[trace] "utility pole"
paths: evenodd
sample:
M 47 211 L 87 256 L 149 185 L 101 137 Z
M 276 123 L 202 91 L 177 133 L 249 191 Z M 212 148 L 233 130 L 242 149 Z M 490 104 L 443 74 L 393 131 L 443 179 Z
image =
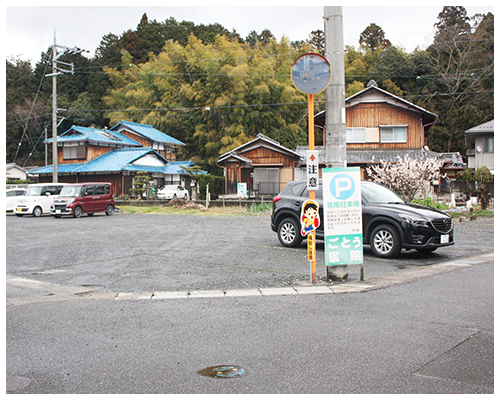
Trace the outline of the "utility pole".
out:
M 57 76 L 63 73 L 69 73 L 74 74 L 74 64 L 57 61 L 59 57 L 66 53 L 71 54 L 78 54 L 84 51 L 86 51 L 76 47 L 70 48 L 56 44 L 56 31 L 54 28 L 54 43 L 52 47 L 52 73 L 45 76 L 48 77 L 52 77 L 53 86 L 52 91 L 52 136 L 53 140 L 52 144 L 53 172 L 53 182 L 58 183 L 57 160 L 57 129 L 58 125 L 57 118 Z M 70 68 L 70 70 L 65 70 L 58 66 L 58 63 Z M 58 52 L 58 48 L 61 50 Z
M 330 83 L 325 92 L 325 130 L 326 164 L 326 168 L 345 168 L 347 165 L 346 142 L 345 123 L 345 91 L 344 56 L 343 27 L 343 11 L 341 6 L 324 6 L 324 24 L 325 46 L 325 56 L 332 68 L 332 78 Z M 326 266 L 326 273 L 327 279 L 338 281 L 346 280 L 348 276 L 348 265 Z
M 53 169 L 53 182 L 58 183 L 57 159 L 57 75 L 61 73 L 57 73 L 57 66 L 56 33 L 54 28 L 54 43 L 52 49 L 52 81 L 53 85 L 52 92 L 52 136 L 53 140 L 52 147 Z
M 343 12 L 341 6 L 324 6 L 325 57 L 329 62 L 332 68 L 332 79 L 325 92 L 326 102 L 325 110 L 326 164 L 327 168 L 341 168 L 347 166 L 345 128 L 345 87 L 344 64 L 343 21 Z

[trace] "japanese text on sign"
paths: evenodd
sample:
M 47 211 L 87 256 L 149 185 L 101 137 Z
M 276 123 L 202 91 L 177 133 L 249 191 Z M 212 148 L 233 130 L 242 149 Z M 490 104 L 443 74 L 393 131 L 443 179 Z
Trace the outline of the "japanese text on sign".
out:
M 318 150 L 308 150 L 307 153 L 306 167 L 307 175 L 307 190 L 314 190 L 314 191 L 318 190 L 319 184 L 319 173 Z
M 323 181 L 324 187 L 323 191 L 325 238 L 325 261 L 327 265 L 363 264 L 362 208 L 360 174 L 359 168 L 332 168 L 323 170 Z

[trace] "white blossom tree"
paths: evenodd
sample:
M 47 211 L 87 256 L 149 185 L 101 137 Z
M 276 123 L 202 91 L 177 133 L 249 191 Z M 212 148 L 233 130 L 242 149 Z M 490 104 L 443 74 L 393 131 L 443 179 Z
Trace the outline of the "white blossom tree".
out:
M 406 155 L 404 159 L 398 156 L 398 162 L 394 163 L 382 161 L 380 165 L 373 166 L 367 169 L 368 176 L 375 182 L 387 186 L 404 197 L 408 201 L 412 201 L 420 190 L 424 190 L 431 180 L 439 175 L 444 162 L 428 156 L 425 160 L 415 160 Z

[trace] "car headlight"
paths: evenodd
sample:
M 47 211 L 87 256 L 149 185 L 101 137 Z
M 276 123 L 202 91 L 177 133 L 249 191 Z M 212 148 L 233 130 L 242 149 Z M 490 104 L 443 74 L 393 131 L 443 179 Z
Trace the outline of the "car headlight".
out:
M 69 204 L 74 202 L 75 200 L 75 198 L 65 198 L 63 199 L 58 199 L 58 200 L 53 202 L 53 204 L 64 204 L 69 205 Z
M 409 224 L 416 227 L 428 227 L 430 222 L 426 219 L 421 218 L 413 216 L 406 214 L 399 214 L 400 217 Z

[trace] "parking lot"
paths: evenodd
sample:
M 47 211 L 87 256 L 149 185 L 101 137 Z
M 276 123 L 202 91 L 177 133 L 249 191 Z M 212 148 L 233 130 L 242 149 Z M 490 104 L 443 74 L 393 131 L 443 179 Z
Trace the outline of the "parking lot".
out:
M 129 214 L 117 212 L 113 216 L 97 215 L 91 217 L 55 219 L 49 216 L 17 218 L 13 216 L 6 217 L 6 273 L 10 275 L 65 285 L 80 286 L 118 292 L 230 289 L 287 286 L 310 279 L 306 243 L 295 249 L 283 248 L 270 228 L 270 215 L 208 216 Z M 410 269 L 494 252 L 494 219 L 489 219 L 455 223 L 455 245 L 439 249 L 430 255 L 420 254 L 414 251 L 404 252 L 396 259 L 382 259 L 374 257 L 366 246 L 364 253 L 364 279 L 390 274 L 402 269 Z M 320 283 L 325 277 L 323 242 L 317 242 L 317 279 Z M 26 289 L 8 287 L 7 297 L 30 297 Z M 349 266 L 349 280 L 359 280 L 359 265 Z

